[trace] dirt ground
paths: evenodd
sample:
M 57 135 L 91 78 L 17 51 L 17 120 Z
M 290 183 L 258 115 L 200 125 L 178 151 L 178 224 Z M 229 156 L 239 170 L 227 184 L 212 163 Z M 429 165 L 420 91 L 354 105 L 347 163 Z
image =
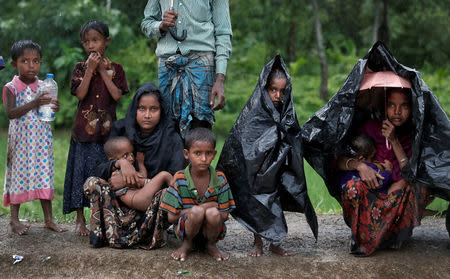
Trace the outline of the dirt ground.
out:
M 319 238 L 316 244 L 302 214 L 286 213 L 289 231 L 283 246 L 295 252 L 294 256 L 282 257 L 271 254 L 265 245 L 264 255 L 259 258 L 251 258 L 246 255 L 251 248 L 252 235 L 234 220 L 229 220 L 227 237 L 218 246 L 230 254 L 230 260 L 223 262 L 216 262 L 206 254 L 193 252 L 184 264 L 170 259 L 170 253 L 178 246 L 174 235 L 169 235 L 169 244 L 160 250 L 149 251 L 134 249 L 124 250 L 108 248 L 95 249 L 90 247 L 88 238 L 77 236 L 73 233 L 74 226 L 66 225 L 70 231 L 63 233 L 55 233 L 43 228 L 43 223 L 33 223 L 29 233 L 23 237 L 10 233 L 8 219 L 0 218 L 0 278 L 164 278 L 450 278 L 450 239 L 445 227 L 445 218 L 428 218 L 422 221 L 422 226 L 415 229 L 411 241 L 400 251 L 388 250 L 376 252 L 373 256 L 365 258 L 356 258 L 348 253 L 350 231 L 340 215 L 319 215 Z M 23 255 L 22 263 L 13 264 L 13 254 Z M 187 274 L 178 274 L 183 271 Z

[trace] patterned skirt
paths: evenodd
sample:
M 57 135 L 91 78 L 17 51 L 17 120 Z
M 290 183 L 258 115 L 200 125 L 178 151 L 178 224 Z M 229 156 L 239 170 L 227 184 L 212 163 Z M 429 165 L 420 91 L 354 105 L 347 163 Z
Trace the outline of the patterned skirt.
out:
M 159 209 L 160 202 L 162 198 L 163 190 L 158 191 L 154 196 L 152 201 L 146 212 L 142 212 L 126 207 L 115 195 L 114 191 L 111 190 L 108 183 L 104 180 L 96 177 L 89 177 L 84 185 L 84 192 L 90 201 L 91 214 L 90 217 L 90 244 L 95 248 L 108 245 L 114 248 L 126 248 L 137 247 L 145 249 L 154 249 L 162 247 L 166 244 L 165 230 L 169 227 L 167 213 Z
M 352 233 L 351 253 L 357 256 L 368 256 L 378 249 L 399 246 L 411 236 L 414 227 L 420 225 L 421 216 L 426 203 L 427 194 L 425 189 L 421 189 L 419 195 L 415 195 L 416 189 L 409 185 L 403 189 L 395 191 L 389 194 L 382 194 L 369 191 L 363 182 L 356 178 L 348 181 L 343 189 L 342 198 L 342 203 L 345 221 L 351 229 Z

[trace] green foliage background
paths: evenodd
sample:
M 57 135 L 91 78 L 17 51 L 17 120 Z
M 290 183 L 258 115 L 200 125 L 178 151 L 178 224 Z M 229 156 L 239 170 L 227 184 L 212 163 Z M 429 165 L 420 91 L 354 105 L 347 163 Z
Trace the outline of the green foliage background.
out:
M 43 61 L 39 75 L 42 80 L 47 72 L 54 73 L 59 86 L 59 97 L 61 108 L 54 123 L 56 163 L 58 173 L 57 184 L 63 184 L 70 130 L 77 107 L 77 99 L 70 95 L 70 77 L 75 63 L 87 59 L 80 42 L 79 28 L 88 19 L 100 19 L 109 25 L 112 41 L 106 52 L 109 58 L 122 64 L 125 70 L 130 90 L 134 92 L 143 82 L 150 81 L 157 82 L 157 58 L 154 53 L 156 42 L 145 38 L 139 29 L 146 1 L 111 0 L 111 9 L 107 10 L 105 0 L 61 0 L 57 1 L 43 0 L 0 0 L 1 13 L 0 22 L 0 48 L 6 63 L 10 62 L 10 49 L 14 41 L 27 38 L 38 42 L 43 48 Z M 233 28 L 233 53 L 228 65 L 226 86 L 227 106 L 216 114 L 215 132 L 223 139 L 253 91 L 262 67 L 277 53 L 281 53 L 287 62 L 292 77 L 295 107 L 301 125 L 325 103 L 319 98 L 320 82 L 320 68 L 317 54 L 311 2 L 304 0 L 230 0 L 230 11 Z M 449 69 L 450 21 L 448 0 L 389 0 L 388 19 L 390 34 L 389 48 L 399 62 L 420 71 L 425 81 L 438 98 L 448 115 L 450 111 L 450 88 L 448 80 Z M 372 0 L 318 0 L 319 11 L 328 63 L 328 87 L 329 97 L 336 93 L 354 65 L 371 47 L 375 5 Z M 310 192 L 320 189 L 318 199 L 312 198 L 316 205 L 327 204 L 321 211 L 337 210 L 332 201 L 322 201 L 321 197 L 328 197 L 322 181 L 314 172 L 306 167 Z M 0 85 L 10 81 L 16 72 L 9 64 L 7 68 L 0 72 Z M 124 116 L 129 102 L 132 97 L 132 93 L 122 98 L 117 109 L 119 118 Z M 7 129 L 8 121 L 3 106 L 0 106 L 0 128 Z M 4 179 L 4 149 L 0 153 L 0 180 Z M 6 146 L 7 131 L 0 132 L 0 146 Z M 57 213 L 62 206 L 55 204 Z M 60 188 L 56 195 L 63 194 Z

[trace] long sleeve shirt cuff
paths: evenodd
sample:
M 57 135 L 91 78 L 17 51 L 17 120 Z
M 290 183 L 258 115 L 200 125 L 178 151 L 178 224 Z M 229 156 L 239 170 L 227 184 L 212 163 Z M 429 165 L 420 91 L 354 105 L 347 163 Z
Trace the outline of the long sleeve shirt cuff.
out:
M 220 59 L 222 60 L 217 60 L 216 63 L 216 74 L 222 74 L 226 75 L 227 64 L 227 60 L 225 59 Z

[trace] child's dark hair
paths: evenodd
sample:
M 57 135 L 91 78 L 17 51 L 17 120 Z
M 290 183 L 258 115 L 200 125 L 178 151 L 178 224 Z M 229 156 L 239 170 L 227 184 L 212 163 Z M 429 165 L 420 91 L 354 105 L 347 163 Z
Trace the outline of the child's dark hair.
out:
M 360 157 L 360 156 L 366 159 L 370 157 L 376 149 L 375 140 L 374 142 L 373 138 L 365 134 L 361 134 L 354 137 L 351 142 L 351 148 L 353 152 L 355 157 Z
M 269 73 L 266 85 L 266 89 L 267 88 L 269 87 L 272 80 L 273 79 L 287 79 L 286 73 L 281 69 L 279 68 L 272 68 L 271 72 Z
M 104 38 L 108 38 L 109 36 L 109 30 L 108 26 L 104 23 L 100 21 L 96 20 L 90 20 L 88 21 L 82 25 L 80 32 L 80 36 L 82 40 L 83 39 L 83 35 L 90 30 L 94 30 L 100 33 Z
M 386 91 L 386 100 L 390 97 L 393 92 L 398 92 L 402 93 L 406 95 L 411 107 L 411 101 L 412 96 L 411 89 L 407 88 L 387 88 Z
M 211 130 L 202 127 L 198 127 L 190 130 L 186 133 L 185 140 L 185 148 L 189 150 L 193 143 L 196 142 L 208 142 L 212 144 L 213 144 L 214 148 L 216 147 L 216 138 L 214 134 Z
M 39 44 L 36 43 L 30 40 L 21 40 L 14 43 L 11 49 L 11 56 L 13 61 L 17 61 L 18 58 L 23 55 L 26 50 L 36 51 L 38 52 L 40 57 L 42 57 L 42 50 Z
M 117 136 L 119 137 L 114 137 L 110 138 L 105 142 L 104 146 L 104 150 L 105 154 L 108 159 L 113 158 L 115 157 L 118 151 L 117 149 L 118 143 L 123 142 L 129 142 L 131 143 L 129 139 L 125 137 L 121 136 Z

